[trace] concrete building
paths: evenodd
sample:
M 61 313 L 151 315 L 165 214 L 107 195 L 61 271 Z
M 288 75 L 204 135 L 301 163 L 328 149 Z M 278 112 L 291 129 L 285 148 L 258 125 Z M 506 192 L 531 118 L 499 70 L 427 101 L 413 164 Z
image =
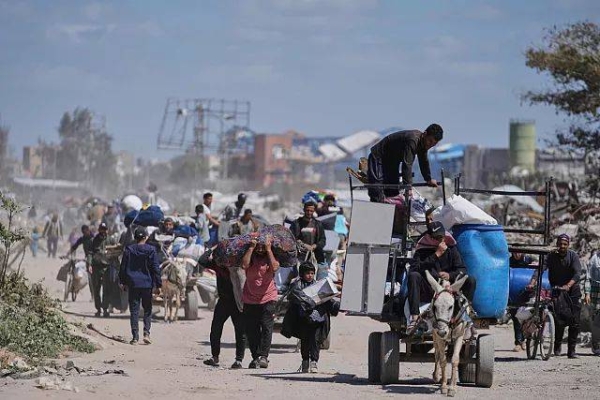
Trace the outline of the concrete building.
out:
M 267 187 L 277 182 L 284 183 L 291 183 L 291 170 L 289 157 L 292 151 L 293 138 L 299 134 L 293 130 L 282 134 L 258 134 L 255 136 L 254 153 L 254 181 L 262 187 Z

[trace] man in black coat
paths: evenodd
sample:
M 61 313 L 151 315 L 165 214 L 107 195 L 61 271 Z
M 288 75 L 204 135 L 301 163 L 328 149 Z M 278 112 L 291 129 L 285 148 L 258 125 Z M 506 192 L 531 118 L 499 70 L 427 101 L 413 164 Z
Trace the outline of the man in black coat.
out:
M 299 257 L 300 261 L 305 261 L 309 252 L 313 252 L 318 266 L 317 275 L 317 279 L 321 279 L 327 276 L 328 267 L 323 250 L 326 244 L 326 240 L 324 228 L 322 223 L 314 217 L 316 206 L 314 202 L 308 201 L 303 206 L 304 215 L 293 221 L 290 226 L 290 230 L 298 242 L 300 250 Z
M 417 156 L 421 173 L 428 184 L 433 187 L 437 187 L 437 181 L 431 177 L 430 166 L 427 156 L 428 150 L 435 146 L 443 137 L 443 128 L 437 124 L 430 124 L 424 132 L 417 130 L 405 130 L 392 133 L 382 139 L 371 148 L 368 160 L 368 168 L 367 175 L 369 184 L 399 184 L 400 175 L 404 184 L 409 184 L 413 183 L 412 168 L 415 158 Z M 377 203 L 383 201 L 384 195 L 390 198 L 399 194 L 398 189 L 391 189 L 369 188 L 368 192 L 371 200 Z M 402 165 L 402 173 L 400 174 L 400 165 Z
M 429 224 L 428 231 L 422 241 L 433 244 L 422 247 L 418 246 L 414 256 L 415 261 L 411 267 L 408 277 L 408 299 L 411 318 L 410 324 L 414 324 L 420 313 L 419 308 L 421 302 L 427 302 L 432 300 L 434 293 L 425 276 L 425 271 L 429 271 L 435 279 L 442 279 L 454 283 L 461 274 L 466 274 L 466 268 L 456 246 L 447 244 L 445 238 L 445 229 L 441 222 L 435 221 Z M 475 278 L 469 276 L 462 287 L 462 292 L 469 301 L 473 300 L 476 284 Z
M 549 254 L 546 260 L 546 267 L 548 271 L 549 284 L 553 287 L 557 287 L 559 291 L 555 299 L 555 308 L 556 320 L 554 354 L 557 356 L 561 355 L 561 345 L 565 329 L 568 325 L 568 358 L 578 358 L 576 354 L 576 345 L 580 327 L 581 297 L 581 291 L 579 283 L 582 269 L 578 255 L 573 251 L 569 249 L 570 243 L 570 237 L 564 233 L 558 236 L 556 244 L 557 250 Z M 536 285 L 535 273 L 529 285 L 530 289 Z M 557 301 L 567 309 L 563 311 L 559 311 Z
M 201 268 L 211 269 L 216 273 L 218 300 L 214 310 L 210 333 L 211 357 L 203 362 L 206 365 L 218 367 L 220 364 L 221 341 L 224 324 L 230 317 L 234 326 L 236 349 L 236 354 L 234 363 L 229 367 L 232 369 L 241 369 L 244 356 L 246 343 L 244 321 L 242 313 L 238 308 L 235 297 L 229 268 L 217 265 L 212 255 L 214 248 L 206 251 L 200 258 L 198 262 Z

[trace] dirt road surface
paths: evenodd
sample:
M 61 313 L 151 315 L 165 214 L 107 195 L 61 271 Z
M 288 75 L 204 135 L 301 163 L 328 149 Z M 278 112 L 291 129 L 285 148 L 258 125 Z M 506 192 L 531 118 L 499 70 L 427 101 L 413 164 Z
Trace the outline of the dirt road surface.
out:
M 386 386 L 369 384 L 367 380 L 367 338 L 371 331 L 384 331 L 387 326 L 367 318 L 343 316 L 336 317 L 332 323 L 332 342 L 330 351 L 322 351 L 318 374 L 295 373 L 300 365 L 300 355 L 295 352 L 295 342 L 275 333 L 269 369 L 253 370 L 228 370 L 234 358 L 234 338 L 231 322 L 226 322 L 220 368 L 207 367 L 201 363 L 210 353 L 208 338 L 212 313 L 201 307 L 199 320 L 166 324 L 160 320 L 152 323 L 153 344 L 133 346 L 109 340 L 101 339 L 105 349 L 91 354 L 75 355 L 57 361 L 62 365 L 71 360 L 79 367 L 101 370 L 122 369 L 127 375 L 75 376 L 67 378 L 79 389 L 79 393 L 64 391 L 48 391 L 35 388 L 33 380 L 0 379 L 0 399 L 116 399 L 121 398 L 142 399 L 168 398 L 187 399 L 298 399 L 302 398 L 337 399 L 364 399 L 394 397 L 437 398 L 441 396 L 431 377 L 434 365 L 414 363 L 400 365 L 400 383 Z M 539 399 L 600 399 L 600 358 L 591 356 L 589 349 L 580 349 L 580 360 L 568 360 L 565 356 L 545 362 L 539 360 L 527 361 L 524 353 L 512 353 L 512 327 L 494 327 L 489 331 L 495 335 L 496 353 L 494 385 L 489 389 L 460 386 L 456 398 L 462 399 Z M 93 324 L 108 335 L 120 335 L 130 340 L 129 314 L 114 314 L 109 318 L 95 318 L 89 292 L 86 287 L 75 302 L 68 302 L 63 306 L 70 320 Z M 58 260 L 48 260 L 43 256 L 37 259 L 27 258 L 24 265 L 28 277 L 33 281 L 43 280 L 52 295 L 62 298 L 64 284 L 55 280 L 56 273 L 62 262 Z M 245 369 L 250 359 L 248 351 L 244 363 Z

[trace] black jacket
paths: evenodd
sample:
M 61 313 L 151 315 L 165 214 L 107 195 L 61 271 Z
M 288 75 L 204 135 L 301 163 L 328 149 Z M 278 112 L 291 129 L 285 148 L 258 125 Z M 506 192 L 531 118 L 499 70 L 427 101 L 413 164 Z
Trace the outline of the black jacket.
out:
M 313 224 L 315 231 L 315 240 L 316 248 L 314 252 L 315 257 L 318 263 L 324 263 L 325 259 L 323 250 L 325 246 L 326 242 L 325 232 L 322 223 L 314 218 L 308 221 L 303 218 L 305 217 L 300 217 L 292 222 L 289 229 L 297 240 L 300 240 L 302 236 L 302 229 L 306 227 L 311 223 Z M 305 254 L 304 251 L 300 258 Z
M 311 324 L 317 327 L 317 340 L 320 344 L 325 341 L 329 334 L 330 328 L 330 316 L 336 316 L 339 310 L 339 302 L 336 300 L 330 300 L 317 306 L 314 301 L 303 292 L 303 289 L 315 283 L 317 281 L 308 282 L 298 279 L 292 282 L 289 292 L 287 293 L 289 305 L 282 324 L 281 334 L 288 338 L 294 337 L 301 338 L 302 329 L 302 325 Z M 314 317 L 309 316 L 316 310 L 317 319 L 322 320 L 322 322 L 315 322 Z
M 450 276 L 450 281 L 454 282 L 460 273 L 466 274 L 466 268 L 456 246 L 449 246 L 442 256 L 438 258 L 436 254 L 436 248 L 423 248 L 416 251 L 414 256 L 415 260 L 412 265 L 411 269 L 419 272 L 424 275 L 426 270 L 428 270 L 434 278 L 439 279 L 439 272 L 447 272 Z
M 569 295 L 572 297 L 581 297 L 581 291 L 579 283 L 581 276 L 582 267 L 578 256 L 574 251 L 568 250 L 566 255 L 563 257 L 557 252 L 553 252 L 549 254 L 546 260 L 546 267 L 548 270 L 548 275 L 550 286 L 562 286 L 566 284 L 571 280 L 575 280 L 575 284 L 570 288 Z
M 427 155 L 428 151 L 424 147 L 422 139 L 423 133 L 417 130 L 405 130 L 390 134 L 382 139 L 371 148 L 371 154 L 376 158 L 381 160 L 382 164 L 395 168 L 396 172 L 402 163 L 402 176 L 403 182 L 409 184 L 413 182 L 412 169 L 415 157 L 418 157 L 419 167 L 425 181 L 429 181 L 431 178 L 430 166 Z

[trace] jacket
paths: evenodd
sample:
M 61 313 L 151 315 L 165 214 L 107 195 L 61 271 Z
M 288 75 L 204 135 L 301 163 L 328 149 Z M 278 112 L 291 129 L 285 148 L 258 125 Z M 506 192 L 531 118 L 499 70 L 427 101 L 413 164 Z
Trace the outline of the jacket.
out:
M 297 240 L 302 240 L 302 229 L 307 227 L 312 224 L 314 231 L 314 244 L 316 244 L 316 248 L 314 251 L 315 258 L 318 263 L 324 263 L 325 259 L 323 250 L 325 246 L 326 242 L 325 232 L 322 223 L 314 218 L 312 218 L 307 222 L 304 217 L 300 217 L 292 222 L 289 229 Z
M 315 283 L 317 281 L 307 282 L 299 278 L 293 281 L 287 294 L 289 303 L 288 309 L 284 317 L 281 330 L 281 334 L 288 338 L 294 337 L 301 338 L 302 326 L 306 324 L 310 324 L 317 327 L 317 342 L 321 343 L 325 341 L 329 334 L 330 328 L 330 317 L 338 315 L 339 309 L 339 302 L 333 299 L 319 305 L 316 305 L 314 301 L 303 292 L 303 289 Z
M 158 259 L 156 251 L 153 246 L 146 244 L 134 244 L 127 247 L 123 254 L 119 275 L 120 283 L 130 288 L 134 288 L 138 289 L 145 288 L 161 288 L 161 273 Z
M 404 130 L 390 134 L 382 139 L 371 148 L 371 155 L 380 160 L 382 164 L 394 169 L 397 171 L 402 163 L 402 178 L 404 183 L 410 184 L 413 182 L 412 169 L 415 157 L 418 157 L 419 167 L 425 181 L 429 181 L 431 178 L 430 166 L 427 155 L 427 151 L 424 147 L 421 139 L 423 135 L 422 131 L 414 130 Z
M 567 250 L 567 254 L 563 257 L 556 251 L 549 254 L 546 260 L 546 267 L 548 270 L 548 275 L 550 286 L 562 286 L 566 284 L 573 279 L 575 283 L 571 288 L 568 295 L 575 298 L 581 298 L 581 289 L 579 283 L 582 271 L 582 267 L 578 256 L 573 250 Z
M 444 272 L 448 273 L 450 277 L 450 281 L 454 281 L 460 273 L 466 274 L 466 268 L 456 246 L 449 246 L 441 257 L 437 257 L 436 253 L 436 248 L 426 247 L 421 248 L 416 251 L 414 256 L 415 260 L 411 268 L 411 270 L 420 272 L 423 276 L 427 269 L 435 279 L 439 279 L 439 273 Z

